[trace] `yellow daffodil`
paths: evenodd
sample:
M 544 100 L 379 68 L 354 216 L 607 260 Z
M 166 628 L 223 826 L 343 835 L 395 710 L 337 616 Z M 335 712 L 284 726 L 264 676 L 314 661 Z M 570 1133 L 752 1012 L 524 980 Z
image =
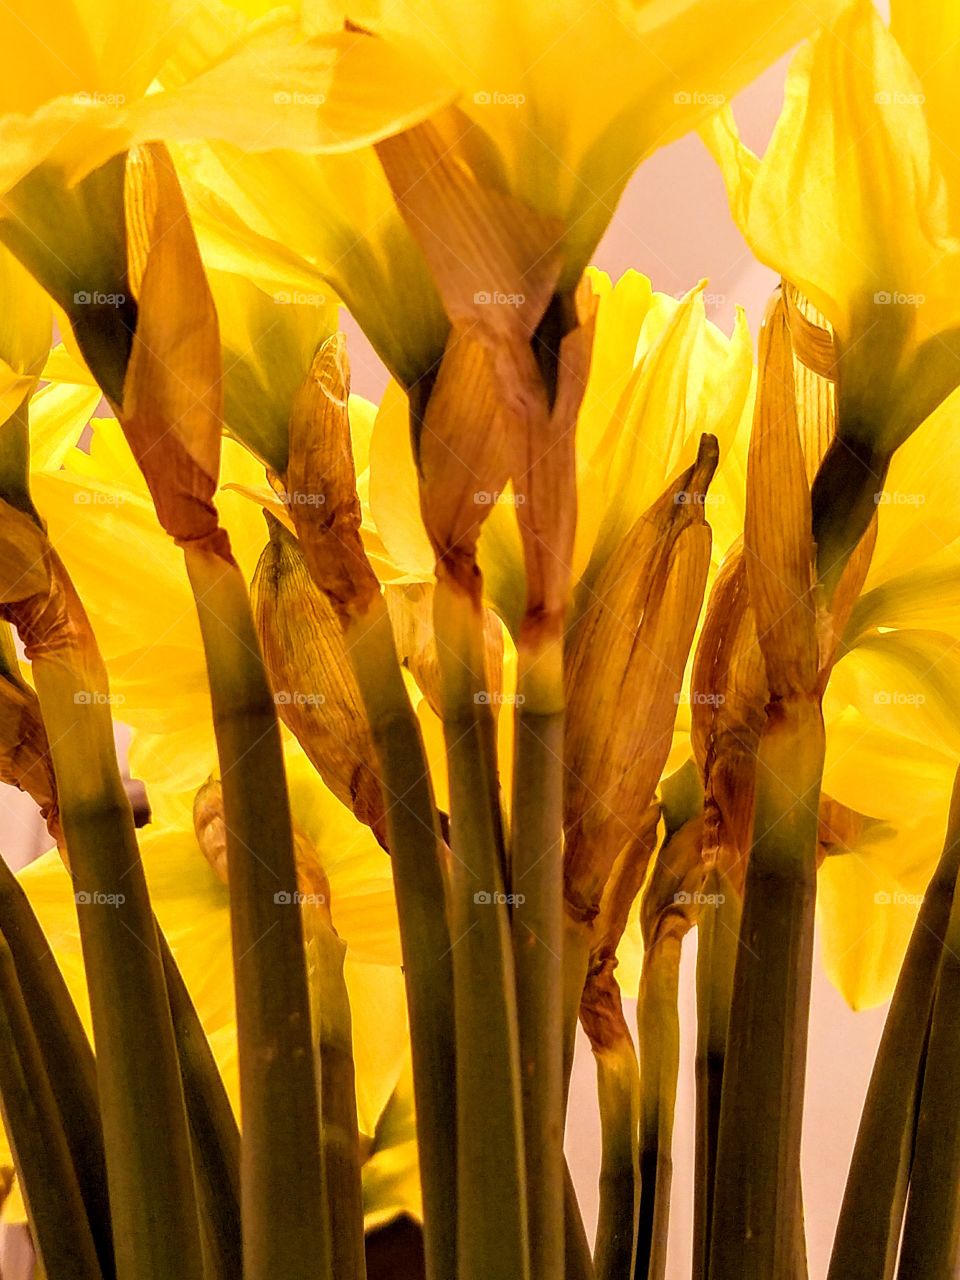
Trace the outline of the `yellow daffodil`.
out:
M 186 140 L 213 137 L 256 151 L 289 146 L 311 151 L 366 143 L 415 119 L 450 96 L 426 67 L 412 68 L 401 48 L 341 31 L 308 34 L 292 10 L 256 5 L 246 8 L 215 4 L 199 7 L 177 0 L 151 0 L 138 10 L 136 23 L 117 0 L 59 0 L 38 10 L 20 2 L 6 8 L 3 26 L 0 192 L 6 193 L 41 164 L 56 170 L 65 183 L 74 183 L 135 143 L 153 139 Z M 179 74 L 177 86 L 161 92 L 147 92 L 164 69 L 188 66 L 192 75 Z M 339 84 L 336 104 L 330 91 L 334 80 Z
M 539 256 L 556 260 L 558 288 L 571 289 L 587 263 L 633 170 L 652 151 L 688 131 L 836 8 L 829 0 L 814 4 L 741 2 L 732 7 L 705 0 L 637 5 L 624 2 L 587 12 L 567 3 L 474 5 L 435 0 L 427 5 L 374 1 L 325 11 L 416 55 L 457 102 L 456 116 L 447 115 L 452 155 L 481 182 L 538 214 Z M 270 290 L 317 292 L 328 282 L 343 298 L 396 378 L 407 387 L 430 368 L 442 350 L 448 322 L 420 250 L 416 213 L 409 232 L 396 208 L 379 159 L 372 150 L 308 160 L 289 154 L 246 156 L 220 145 L 187 149 L 178 155 L 207 262 L 246 273 Z M 494 303 L 506 283 L 492 280 L 476 287 Z M 410 93 L 397 81 L 401 99 Z
M 711 125 L 706 138 L 724 170 L 734 215 L 757 258 L 776 269 L 822 312 L 835 331 L 835 351 L 826 357 L 838 386 L 838 440 L 814 487 L 814 522 L 821 576 L 838 569 L 869 522 L 873 493 L 880 489 L 891 454 L 960 382 L 960 230 L 951 167 L 940 163 L 952 151 L 938 79 L 953 55 L 938 44 L 935 60 L 931 51 L 938 14 L 950 6 L 901 5 L 896 14 L 902 48 L 867 0 L 856 0 L 791 65 L 783 112 L 761 160 L 740 143 L 729 110 Z M 932 76 L 929 108 L 924 75 Z

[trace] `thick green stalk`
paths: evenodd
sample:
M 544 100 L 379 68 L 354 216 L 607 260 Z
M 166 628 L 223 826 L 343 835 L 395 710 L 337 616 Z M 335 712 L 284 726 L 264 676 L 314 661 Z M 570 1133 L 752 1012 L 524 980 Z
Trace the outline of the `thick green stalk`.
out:
M 242 1126 L 241 1166 L 244 1280 L 298 1280 L 331 1277 L 330 1240 L 323 1195 L 317 1078 L 292 832 L 276 708 L 267 683 L 242 575 L 237 567 L 201 548 L 186 546 L 185 560 L 196 600 L 207 663 L 224 798 L 236 996 Z
M 662 1280 L 665 1273 L 672 1173 L 672 1142 L 679 1064 L 679 1027 L 678 994 L 681 939 L 668 933 L 645 952 L 638 999 L 638 1023 L 640 1054 L 640 1183 L 641 1189 L 634 1280 Z
M 526 1280 L 530 1276 L 515 974 L 508 911 L 496 825 L 491 816 L 489 778 L 477 708 L 486 690 L 483 668 L 482 617 L 479 602 L 442 576 L 435 592 L 435 628 L 441 667 L 443 714 L 451 797 L 452 890 L 451 931 L 453 946 L 457 1055 L 458 1228 L 458 1280 Z
M 73 1160 L 42 1055 L 20 990 L 12 954 L 4 938 L 0 935 L 0 1105 L 25 1197 L 34 1243 L 49 1280 L 103 1280 L 101 1270 Z
M 960 865 L 960 773 L 955 784 L 943 851 L 925 894 L 890 1005 L 866 1097 L 845 1190 L 827 1280 L 888 1280 L 893 1275 L 901 1233 L 925 1051 L 943 951 Z
M 694 1280 L 706 1280 L 709 1252 L 724 1062 L 740 921 L 740 899 L 715 867 L 705 879 L 704 890 L 707 900 L 700 910 L 697 926 L 698 949 L 697 953 L 696 1140 L 694 1218 Z
M 637 1139 L 640 1113 L 640 1076 L 634 1048 L 625 1021 L 619 1034 L 608 1044 L 594 1048 L 601 1127 L 601 1163 L 599 1189 L 599 1210 L 593 1262 L 597 1280 L 625 1280 L 634 1274 L 640 1183 Z
M 564 1163 L 564 1202 L 565 1270 L 566 1280 L 594 1280 L 593 1261 L 583 1222 L 579 1204 L 568 1165 L 565 1158 Z
M 958 1089 L 960 1078 L 960 895 L 954 895 L 935 1000 L 925 1066 L 898 1271 L 898 1280 L 910 1280 L 914 1277 L 948 1278 L 956 1276 L 960 1262 L 960 1116 L 958 1112 Z
M 564 1273 L 564 1209 L 563 1162 L 564 1096 L 562 1007 L 557 997 L 563 982 L 563 876 L 562 847 L 563 761 L 563 698 L 561 662 L 548 653 L 526 654 L 521 648 L 516 729 L 511 841 L 513 906 L 511 914 L 516 980 L 528 1204 L 531 1274 L 542 1280 L 562 1280 Z M 551 666 L 558 668 L 553 679 L 547 673 Z
M 240 1165 L 240 1133 L 218 1066 L 187 988 L 167 942 L 158 925 L 157 930 L 179 1058 L 191 1143 L 204 1249 L 204 1280 L 233 1280 L 242 1274 L 242 1243 Z
M 104 1136 L 118 1280 L 169 1280 L 170 1276 L 201 1280 L 201 1260 L 196 1201 L 183 1092 L 157 936 L 130 808 L 117 767 L 106 677 L 99 662 L 89 658 L 82 670 L 67 663 L 60 652 L 41 649 L 33 657 L 33 672 L 54 763 L 64 832 L 70 853 L 97 1058 L 97 1081 Z
M 822 715 L 816 702 L 799 700 L 771 704 L 759 750 L 753 843 L 747 873 L 723 1081 L 709 1274 L 712 1280 L 767 1280 L 793 1274 L 796 1256 L 800 1186 L 800 1143 L 812 956 L 819 793 L 824 747 Z
M 69 1150 L 103 1276 L 113 1275 L 114 1263 L 102 1130 L 97 1097 L 96 1066 L 92 1049 L 59 967 L 21 885 L 0 857 L 0 932 L 13 958 L 17 979 L 58 1111 L 60 1123 Z
M 342 966 L 347 948 L 331 927 L 320 923 L 308 933 L 308 952 L 316 961 L 319 1011 L 316 1019 L 321 1083 L 321 1129 L 324 1157 L 324 1184 L 331 1227 L 333 1276 L 338 1280 L 366 1280 L 360 1150 L 350 1004 Z
M 412 1051 L 420 1172 L 424 1209 L 424 1240 L 428 1280 L 447 1280 L 456 1275 L 457 1188 L 456 1131 L 456 1071 L 453 964 L 447 905 L 447 886 L 438 821 L 420 728 L 404 685 L 385 602 L 378 596 L 368 613 L 356 619 L 345 634 L 349 655 L 361 691 L 376 750 L 385 798 L 387 832 L 397 902 Z

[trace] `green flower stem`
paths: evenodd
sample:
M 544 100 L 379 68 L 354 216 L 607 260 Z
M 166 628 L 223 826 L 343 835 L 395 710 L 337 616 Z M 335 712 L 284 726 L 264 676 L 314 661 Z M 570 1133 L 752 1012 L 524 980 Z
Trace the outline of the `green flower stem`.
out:
M 562 655 L 549 652 L 527 653 L 521 647 L 516 728 L 512 818 L 512 891 L 516 897 L 511 916 L 516 978 L 528 1204 L 531 1274 L 542 1280 L 562 1280 L 564 1273 L 564 1206 L 563 1167 L 564 1095 L 562 1010 L 556 994 L 562 989 L 563 913 L 562 813 L 563 799 L 563 715 Z
M 662 1280 L 665 1273 L 672 1170 L 672 1143 L 679 1063 L 679 1028 L 678 995 L 681 939 L 669 933 L 657 941 L 644 955 L 638 1001 L 638 1023 L 640 1054 L 640 1182 L 641 1190 L 634 1280 Z
M 758 755 L 754 838 L 747 872 L 723 1080 L 709 1273 L 712 1280 L 762 1280 L 791 1275 L 795 1266 L 800 1195 L 800 1141 L 812 957 L 819 794 L 824 748 L 823 721 L 817 703 L 801 699 L 771 704 Z
M 366 1280 L 360 1150 L 350 1004 L 343 969 L 346 946 L 330 926 L 319 924 L 308 933 L 308 954 L 316 961 L 319 995 L 317 1017 L 321 1088 L 321 1130 L 324 1153 L 324 1178 L 332 1235 L 333 1276 L 338 1280 Z
M 106 677 L 98 658 L 81 661 L 74 651 L 40 649 L 33 657 L 33 674 L 50 745 L 78 905 L 78 917 L 91 1008 L 118 1280 L 168 1280 L 172 1276 L 201 1280 L 201 1253 L 189 1138 L 175 1040 L 154 922 L 130 808 L 117 767 Z
M 565 909 L 563 919 L 562 986 L 561 990 L 562 1006 L 563 1070 L 564 1102 L 566 1106 L 575 1051 L 577 1029 L 583 993 L 589 968 L 592 939 L 589 926 L 572 918 Z
M 598 976 L 597 983 L 589 982 L 584 997 L 584 1005 L 595 1011 L 591 1039 L 597 1074 L 597 1084 L 601 1126 L 601 1162 L 599 1186 L 599 1211 L 593 1261 L 596 1280 L 626 1280 L 634 1275 L 640 1188 L 638 1140 L 640 1112 L 640 1079 L 637 1058 L 621 1006 L 619 991 L 611 970 L 605 969 Z
M 490 785 L 477 706 L 488 687 L 484 674 L 480 603 L 442 575 L 436 586 L 434 620 L 441 670 L 443 715 L 451 798 L 452 876 L 451 932 L 453 944 L 457 1054 L 458 1227 L 458 1280 L 526 1280 L 530 1276 L 515 974 L 497 828 L 490 811 Z
M 242 1239 L 240 1169 L 240 1133 L 224 1084 L 192 999 L 167 942 L 158 925 L 157 930 L 177 1046 L 190 1135 L 203 1241 L 205 1280 L 234 1280 L 242 1274 Z
M 715 867 L 708 875 L 703 889 L 708 901 L 701 908 L 697 926 L 698 949 L 697 962 L 696 1133 L 693 1280 L 705 1280 L 709 1255 L 721 1094 L 729 1015 L 740 922 L 741 905 L 739 896 Z
M 276 708 L 267 683 L 241 570 L 199 546 L 186 546 L 185 559 L 196 602 L 206 656 L 224 797 L 236 996 L 242 1126 L 241 1166 L 244 1280 L 331 1280 L 330 1241 L 323 1194 L 317 1078 L 292 832 Z
M 21 885 L 6 863 L 0 857 L 0 933 L 12 957 L 19 986 L 55 1103 L 104 1277 L 114 1274 L 112 1235 L 106 1189 L 106 1171 L 102 1130 L 97 1097 L 96 1066 L 92 1049 L 59 967 Z
M 565 1270 L 566 1280 L 594 1280 L 593 1262 L 576 1193 L 566 1160 L 564 1158 L 564 1202 Z
M 4 937 L 0 936 L 0 1103 L 15 1162 L 23 1186 L 34 1243 L 50 1280 L 101 1280 L 103 1276 L 60 1111 L 21 991 L 12 954 Z
M 942 957 L 960 866 L 960 773 L 957 774 L 943 851 L 925 894 L 888 1012 L 864 1106 L 845 1191 L 827 1280 L 887 1280 L 893 1275 L 901 1233 L 925 1051 Z
M 456 1157 L 456 1075 L 453 962 L 447 911 L 447 888 L 439 826 L 420 728 L 403 682 L 386 604 L 379 596 L 368 613 L 357 618 L 344 632 L 349 655 L 360 688 L 375 745 L 386 801 L 386 821 L 398 912 L 412 1051 L 419 1159 L 424 1211 L 424 1240 L 428 1280 L 445 1280 L 456 1275 L 457 1168 Z
M 958 1112 L 958 1088 L 960 1076 L 960 895 L 954 895 L 934 1005 L 925 1065 L 897 1280 L 910 1280 L 914 1277 L 955 1277 L 960 1257 L 960 1116 Z

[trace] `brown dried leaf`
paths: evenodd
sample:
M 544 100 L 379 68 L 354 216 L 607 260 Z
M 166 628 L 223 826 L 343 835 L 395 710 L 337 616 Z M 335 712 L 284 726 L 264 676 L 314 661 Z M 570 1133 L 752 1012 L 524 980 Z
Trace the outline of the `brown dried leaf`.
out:
M 716 864 L 734 884 L 740 884 L 752 835 L 756 755 L 765 722 L 769 692 L 765 666 L 750 605 L 745 560 L 741 550 L 727 558 L 713 587 L 695 658 L 692 677 L 692 740 L 704 783 L 703 855 L 706 866 Z
M 510 344 L 532 338 L 553 294 L 561 268 L 562 222 L 541 216 L 503 188 L 490 154 L 482 152 L 482 131 L 458 108 L 448 108 L 422 123 L 377 143 L 377 152 L 403 218 L 423 252 L 452 325 L 478 325 Z
M 783 281 L 782 286 L 792 344 L 796 357 L 808 369 L 819 377 L 832 383 L 836 381 L 837 374 L 838 354 L 834 333 L 825 316 L 789 282 Z
M 748 464 L 744 543 L 750 596 L 772 695 L 779 697 L 814 692 L 818 667 L 810 490 L 799 436 L 792 353 L 785 305 L 778 289 L 769 307 L 760 339 L 759 386 Z
M 251 599 L 265 664 L 279 714 L 331 791 L 350 807 L 359 820 L 369 825 L 384 848 L 386 842 L 383 802 L 373 743 L 356 680 L 347 653 L 342 626 L 331 600 L 314 583 L 300 545 L 284 526 L 268 515 L 271 539 L 261 556 L 251 586 Z
M 584 613 L 569 644 L 565 665 L 568 700 L 565 752 L 567 771 L 565 795 L 565 890 L 568 909 L 575 919 L 591 920 L 599 910 L 602 892 L 618 854 L 640 834 L 643 815 L 651 802 L 670 747 L 684 669 L 700 611 L 709 563 L 711 536 L 703 514 L 703 501 L 718 460 L 716 439 L 704 435 L 697 460 L 633 526 L 609 560 L 597 582 L 593 602 Z
M 209 543 L 209 549 L 230 562 L 228 535 L 219 528 L 214 502 L 219 473 L 221 426 L 221 362 L 217 316 L 180 186 L 168 152 L 161 144 L 150 144 L 132 151 L 127 162 L 126 200 L 129 273 L 138 304 L 138 319 L 124 385 L 122 404 L 113 406 L 153 497 L 161 525 L 181 544 Z
M 576 313 L 573 326 L 560 341 L 557 356 L 557 385 L 553 407 L 542 423 L 528 423 L 526 431 L 518 441 L 518 456 L 513 467 L 513 481 L 517 518 L 523 546 L 526 577 L 526 604 L 519 643 L 533 652 L 562 634 L 568 608 L 577 511 L 575 432 L 579 410 L 589 373 L 598 300 L 586 280 L 571 301 Z
M 343 619 L 366 612 L 369 602 L 379 594 L 379 583 L 367 560 L 360 533 L 362 517 L 351 444 L 348 405 L 350 375 L 345 336 L 339 332 L 326 340 L 317 353 L 310 372 L 297 395 L 291 412 L 289 460 L 286 476 L 287 501 L 312 576 Z
M 11 676 L 0 676 L 0 782 L 14 786 L 30 795 L 39 807 L 52 838 L 60 845 L 63 839 L 60 825 L 56 783 L 46 734 L 36 693 L 21 681 Z

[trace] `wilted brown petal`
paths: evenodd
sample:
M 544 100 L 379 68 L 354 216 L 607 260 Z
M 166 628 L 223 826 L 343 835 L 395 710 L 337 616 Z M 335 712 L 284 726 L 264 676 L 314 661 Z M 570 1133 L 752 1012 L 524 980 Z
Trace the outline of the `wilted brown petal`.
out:
M 565 890 L 567 906 L 574 918 L 591 919 L 598 911 L 603 889 L 618 854 L 638 833 L 642 816 L 651 802 L 670 747 L 684 669 L 702 603 L 712 539 L 703 514 L 704 497 L 717 463 L 717 440 L 704 435 L 697 460 L 631 528 L 597 580 L 593 601 L 580 620 L 566 656 L 567 712 L 565 814 Z
M 251 586 L 252 606 L 265 664 L 279 714 L 332 792 L 353 810 L 358 819 L 370 825 L 381 844 L 386 844 L 383 804 L 374 748 L 356 680 L 347 654 L 341 622 L 329 598 L 314 583 L 299 543 L 280 522 L 269 516 L 270 540 L 261 556 Z
M 290 422 L 289 461 L 286 476 L 286 494 L 294 524 L 313 577 L 343 618 L 365 611 L 368 604 L 379 592 L 379 585 L 364 552 L 360 532 L 362 517 L 351 445 L 348 406 L 350 376 L 345 337 L 338 332 L 323 343 L 294 402 Z
M 750 597 L 771 690 L 776 696 L 809 695 L 814 691 L 818 669 L 810 492 L 798 427 L 792 350 L 784 301 L 778 289 L 770 303 L 761 336 L 757 403 L 748 462 L 744 544 Z
M 181 190 L 168 151 L 157 143 L 134 150 L 128 158 L 126 192 L 130 278 L 138 301 L 138 319 L 124 385 L 122 404 L 114 407 L 137 462 L 143 472 L 164 529 L 181 544 L 207 543 L 211 551 L 230 561 L 228 535 L 219 528 L 214 499 L 219 473 L 221 426 L 221 366 L 219 332 L 216 313 Z

